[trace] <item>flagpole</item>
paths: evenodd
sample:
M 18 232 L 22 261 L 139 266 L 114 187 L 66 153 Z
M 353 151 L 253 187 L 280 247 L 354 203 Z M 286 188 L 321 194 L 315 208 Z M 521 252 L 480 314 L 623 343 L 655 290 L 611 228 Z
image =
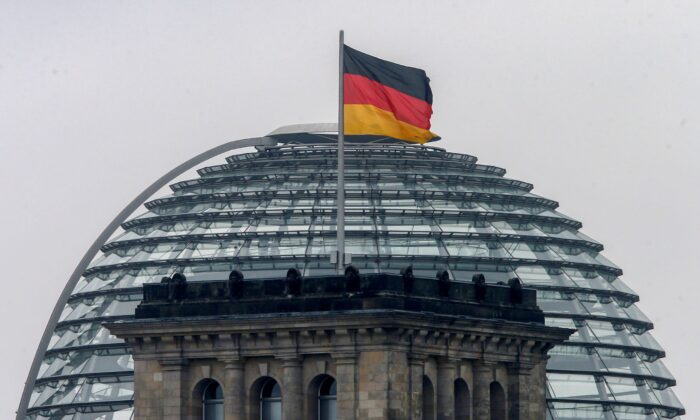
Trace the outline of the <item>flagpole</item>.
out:
M 337 179 L 337 257 L 337 269 L 339 274 L 344 273 L 345 261 L 345 245 L 344 241 L 345 237 L 345 227 L 344 212 L 345 206 L 344 173 L 344 70 L 344 31 L 340 29 L 339 36 L 339 93 L 338 116 L 338 156 Z

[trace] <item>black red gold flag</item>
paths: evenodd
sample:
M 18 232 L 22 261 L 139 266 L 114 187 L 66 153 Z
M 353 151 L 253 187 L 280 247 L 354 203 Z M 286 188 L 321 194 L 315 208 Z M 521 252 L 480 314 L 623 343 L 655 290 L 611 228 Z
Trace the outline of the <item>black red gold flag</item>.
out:
M 429 80 L 424 70 L 401 65 L 377 58 L 354 49 L 345 45 L 343 49 L 343 78 L 344 92 L 343 99 L 344 133 L 348 135 L 374 135 L 385 136 L 420 144 L 440 139 L 437 135 L 430 131 L 432 111 L 432 94 L 429 84 Z

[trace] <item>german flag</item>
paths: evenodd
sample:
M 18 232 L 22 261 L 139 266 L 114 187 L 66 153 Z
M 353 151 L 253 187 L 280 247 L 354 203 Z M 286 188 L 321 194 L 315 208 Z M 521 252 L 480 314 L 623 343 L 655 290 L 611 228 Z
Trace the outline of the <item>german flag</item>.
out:
M 379 135 L 421 144 L 440 139 L 437 135 L 430 131 L 430 120 L 432 113 L 432 95 L 427 74 L 422 70 L 397 64 L 374 57 L 344 45 L 343 51 L 344 117 L 344 134 L 349 135 Z

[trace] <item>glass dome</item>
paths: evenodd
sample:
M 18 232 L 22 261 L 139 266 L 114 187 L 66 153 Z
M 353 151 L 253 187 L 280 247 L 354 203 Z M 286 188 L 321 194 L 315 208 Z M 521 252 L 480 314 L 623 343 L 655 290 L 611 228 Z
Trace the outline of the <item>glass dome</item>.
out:
M 469 280 L 474 272 L 484 273 L 488 282 L 504 281 L 515 276 L 538 291 L 539 306 L 546 312 L 548 325 L 577 329 L 567 344 L 552 349 L 548 369 L 548 416 L 552 419 L 650 419 L 678 417 L 685 412 L 671 389 L 676 382 L 662 362 L 664 351 L 651 335 L 652 323 L 635 305 L 639 298 L 620 278 L 622 270 L 600 254 L 604 246 L 579 231 L 581 223 L 557 211 L 558 202 L 532 194 L 532 184 L 507 178 L 502 168 L 478 164 L 475 157 L 423 146 L 391 142 L 346 144 L 346 252 L 352 254 L 352 263 L 362 272 L 396 272 L 411 263 L 417 276 L 434 277 L 437 270 L 446 269 L 455 280 Z M 110 335 L 101 322 L 130 318 L 141 298 L 142 285 L 180 270 L 191 281 L 227 278 L 232 268 L 242 271 L 247 279 L 282 277 L 294 266 L 307 276 L 335 274 L 329 256 L 335 251 L 336 143 L 281 133 L 278 146 L 260 148 L 256 152 L 234 155 L 198 170 L 198 178 L 171 184 L 172 194 L 145 202 L 146 212 L 123 223 L 123 232 L 103 245 L 70 294 L 42 359 L 28 403 L 28 419 L 128 419 L 132 418 L 133 362 L 123 342 Z

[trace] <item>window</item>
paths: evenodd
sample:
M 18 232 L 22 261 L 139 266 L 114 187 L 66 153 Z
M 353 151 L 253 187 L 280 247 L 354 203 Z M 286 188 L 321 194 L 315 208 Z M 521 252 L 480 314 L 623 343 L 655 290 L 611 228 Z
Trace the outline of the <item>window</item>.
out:
M 327 377 L 321 384 L 319 388 L 318 399 L 318 420 L 336 420 L 336 397 L 337 393 L 336 388 L 336 381 L 331 377 Z
M 422 404 L 423 420 L 435 420 L 435 395 L 434 388 L 431 381 L 428 377 L 424 375 L 423 378 L 423 387 Z
M 499 383 L 494 381 L 490 385 L 490 410 L 491 420 L 506 420 L 506 406 L 505 395 L 504 391 L 502 387 Z
M 260 420 L 281 420 L 281 389 L 278 383 L 273 379 L 269 377 L 263 385 L 260 394 Z
M 203 417 L 204 420 L 224 420 L 224 415 L 223 404 L 224 400 L 223 391 L 220 385 L 216 381 L 211 381 L 206 387 L 202 395 Z
M 459 378 L 454 381 L 454 404 L 455 420 L 470 420 L 470 408 L 471 404 L 469 391 L 467 383 L 463 379 Z

